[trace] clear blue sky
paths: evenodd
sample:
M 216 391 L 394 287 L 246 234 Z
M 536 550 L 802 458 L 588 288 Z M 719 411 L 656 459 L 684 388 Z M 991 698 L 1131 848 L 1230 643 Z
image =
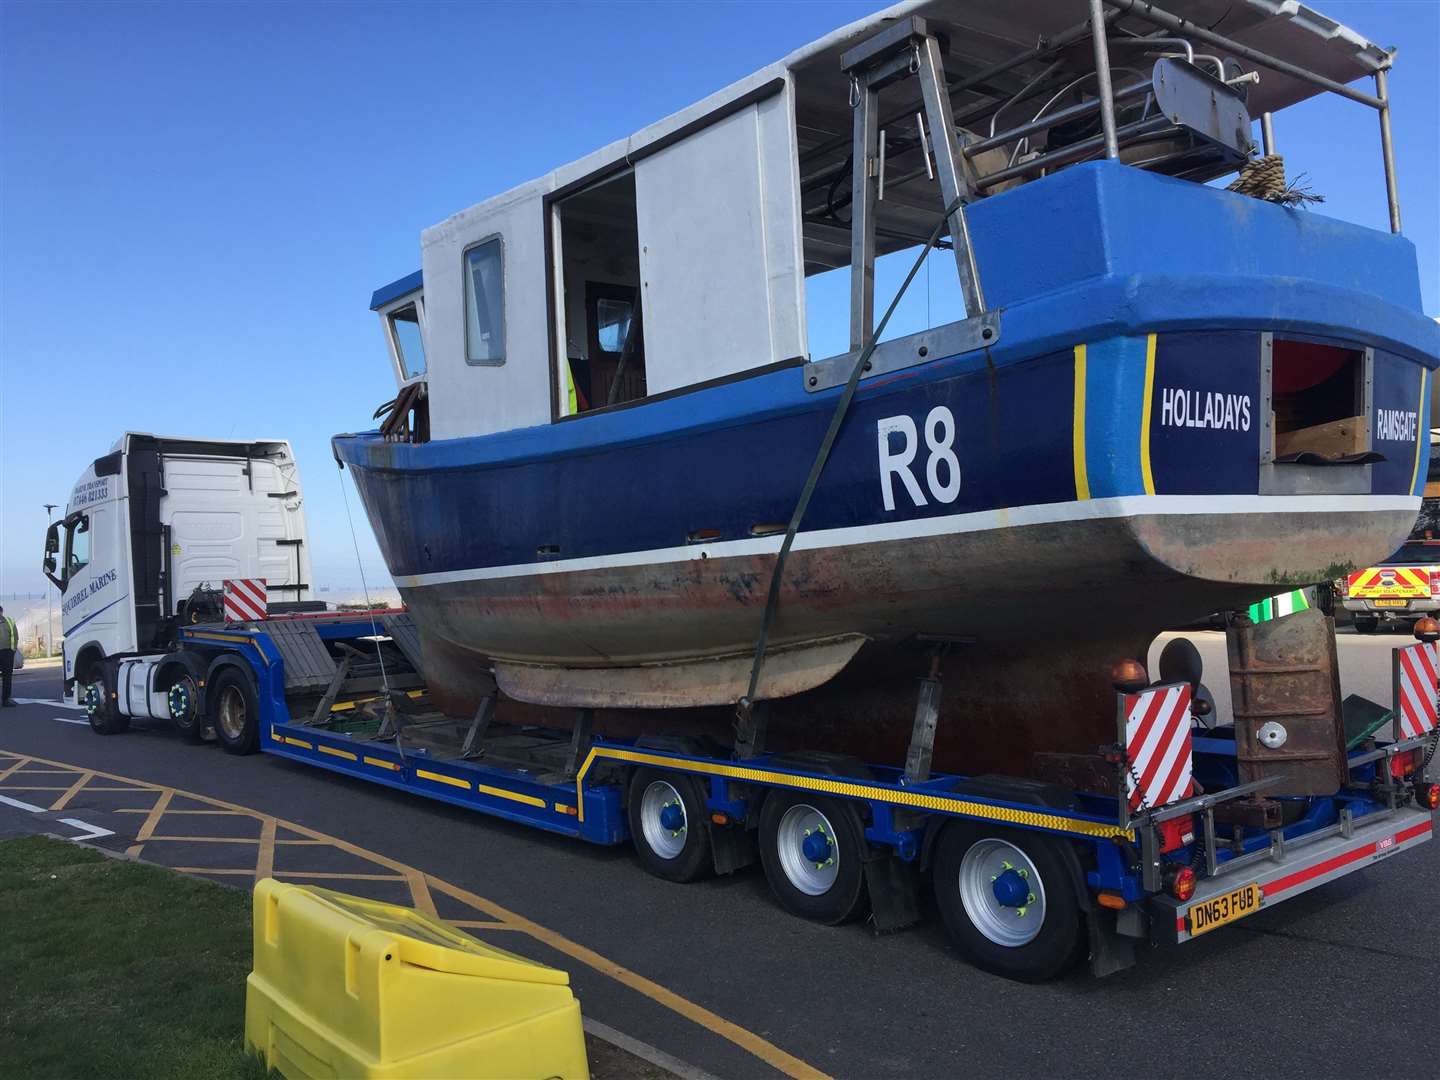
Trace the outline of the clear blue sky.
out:
M 511 4 L 30 3 L 0 0 L 0 547 L 0 592 L 38 591 L 43 502 L 64 503 L 79 472 L 126 428 L 174 434 L 291 438 L 298 450 L 306 492 L 317 581 L 350 584 L 359 580 L 328 438 L 334 431 L 362 429 L 393 388 L 376 321 L 366 308 L 371 289 L 418 268 L 421 228 L 654 121 L 881 4 L 866 2 Z M 1418 244 L 1427 311 L 1440 313 L 1440 153 L 1440 9 L 1433 0 L 1316 2 L 1317 7 L 1402 54 L 1391 84 L 1406 233 Z M 1374 113 L 1331 96 L 1280 115 L 1277 134 L 1289 166 L 1329 199 L 1320 212 L 1383 228 L 1386 220 Z M 371 581 L 386 577 L 362 512 L 352 507 Z M 825 303 L 833 330 L 811 336 L 817 355 L 843 331 L 844 316 Z M 917 289 L 901 314 L 906 325 L 924 317 L 924 292 Z M 878 298 L 886 302 L 899 276 L 893 268 L 879 277 Z M 936 263 L 936 315 L 949 280 Z

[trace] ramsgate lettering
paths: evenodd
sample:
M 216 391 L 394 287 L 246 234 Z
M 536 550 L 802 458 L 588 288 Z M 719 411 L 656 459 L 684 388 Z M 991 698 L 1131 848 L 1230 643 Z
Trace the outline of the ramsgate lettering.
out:
M 1167 387 L 1162 389 L 1161 422 L 1163 426 L 1202 428 L 1221 430 L 1249 431 L 1251 424 L 1251 400 L 1250 395 Z
M 1390 441 L 1414 441 L 1417 429 L 1418 415 L 1417 411 L 1407 411 L 1381 408 L 1377 410 L 1376 435 L 1378 439 Z

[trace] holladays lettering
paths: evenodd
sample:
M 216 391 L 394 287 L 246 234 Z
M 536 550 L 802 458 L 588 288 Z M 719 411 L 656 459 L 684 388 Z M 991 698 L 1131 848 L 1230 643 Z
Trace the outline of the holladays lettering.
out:
M 1161 424 L 1165 426 L 1214 429 L 1219 430 L 1249 431 L 1251 426 L 1251 399 L 1249 395 L 1218 392 L 1203 392 L 1191 389 L 1162 387 Z

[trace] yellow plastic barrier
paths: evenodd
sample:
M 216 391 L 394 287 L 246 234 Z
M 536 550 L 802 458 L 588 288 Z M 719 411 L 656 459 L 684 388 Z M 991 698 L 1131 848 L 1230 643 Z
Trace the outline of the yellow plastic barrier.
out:
M 329 1077 L 462 1078 L 469 1080 L 584 1080 L 588 1075 L 579 1005 L 570 990 L 568 974 L 488 946 L 452 927 L 411 910 L 321 889 L 263 879 L 254 889 L 254 969 L 247 981 L 245 1043 L 289 1080 Z

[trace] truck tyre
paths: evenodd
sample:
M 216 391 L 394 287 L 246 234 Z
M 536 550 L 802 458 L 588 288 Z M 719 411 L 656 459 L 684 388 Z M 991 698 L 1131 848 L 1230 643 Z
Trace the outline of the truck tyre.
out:
M 867 849 L 863 827 L 857 811 L 849 804 L 822 797 L 778 790 L 770 792 L 762 808 L 759 826 L 759 848 L 765 876 L 774 896 L 789 912 L 822 924 L 836 925 L 860 916 L 866 907 L 864 865 Z
M 1064 842 L 1041 834 L 953 821 L 943 829 L 934 855 L 933 880 L 937 903 L 952 942 L 971 963 L 994 974 L 1026 982 L 1042 982 L 1061 974 L 1080 958 L 1085 937 L 1072 866 L 1058 846 Z
M 183 674 L 167 689 L 167 703 L 170 709 L 172 721 L 177 729 L 187 741 L 198 743 L 203 741 L 206 729 L 211 725 L 211 721 L 201 707 L 200 692 L 195 680 L 188 674 Z
M 227 752 L 238 755 L 254 753 L 259 746 L 259 715 L 257 695 L 250 678 L 236 667 L 226 665 L 212 675 L 207 690 L 210 718 L 219 741 Z
M 655 876 L 674 882 L 689 882 L 705 876 L 713 865 L 707 813 L 699 787 L 691 777 L 654 769 L 643 768 L 636 771 L 630 783 L 627 812 L 632 841 L 641 864 Z
M 108 691 L 102 674 L 96 673 L 93 680 L 85 685 L 81 695 L 81 700 L 87 713 L 90 725 L 95 732 L 102 735 L 120 734 L 129 730 L 130 718 L 119 713 Z
M 1371 616 L 1362 616 L 1356 615 L 1353 620 L 1353 625 L 1356 633 L 1369 634 L 1376 632 L 1378 625 L 1378 618 Z

